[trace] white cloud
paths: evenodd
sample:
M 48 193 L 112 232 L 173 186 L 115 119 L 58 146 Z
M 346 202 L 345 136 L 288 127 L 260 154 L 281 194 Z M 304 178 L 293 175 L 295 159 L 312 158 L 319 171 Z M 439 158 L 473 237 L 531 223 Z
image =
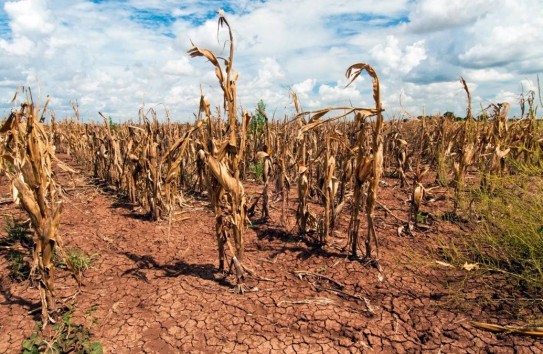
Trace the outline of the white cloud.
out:
M 54 27 L 51 18 L 51 11 L 47 8 L 47 4 L 46 0 L 23 0 L 21 1 L 9 1 L 5 3 L 4 8 L 6 12 L 11 19 L 10 26 L 13 32 L 20 35 L 45 34 L 53 32 Z
M 348 104 L 372 105 L 371 84 L 365 75 L 345 89 L 344 71 L 353 63 L 366 62 L 375 67 L 381 80 L 382 98 L 388 115 L 400 111 L 400 93 L 404 108 L 420 114 L 423 106 L 429 112 L 453 110 L 458 114 L 465 110 L 465 97 L 458 79 L 462 75 L 468 80 L 474 99 L 473 105 L 507 99 L 516 110 L 519 92 L 534 88 L 535 75 L 543 70 L 543 23 L 543 8 L 538 0 L 448 0 L 334 1 L 320 0 L 214 1 L 213 6 L 197 0 L 133 0 L 96 3 L 84 0 L 12 0 L 0 4 L 0 108 L 4 113 L 16 88 L 21 84 L 41 87 L 41 92 L 52 96 L 58 118 L 71 113 L 70 101 L 78 99 L 82 116 L 96 119 L 98 110 L 108 113 L 116 120 L 137 118 L 137 112 L 143 102 L 148 105 L 164 103 L 176 119 L 191 120 L 197 108 L 201 86 L 214 107 L 222 105 L 222 95 L 212 67 L 204 58 L 189 59 L 186 53 L 192 40 L 196 45 L 213 50 L 217 55 L 225 57 L 228 52 L 227 31 L 217 28 L 216 8 L 224 7 L 234 31 L 236 51 L 234 66 L 240 75 L 237 87 L 240 107 L 253 110 L 260 98 L 266 102 L 268 110 L 280 117 L 293 111 L 288 89 L 295 89 L 305 109 Z
M 261 88 L 270 87 L 284 79 L 284 73 L 280 65 L 275 58 L 266 57 L 266 58 L 260 60 L 257 78 L 250 83 L 251 87 Z
M 317 79 L 312 79 L 311 78 L 304 80 L 305 81 L 293 85 L 292 88 L 294 92 L 296 92 L 299 97 L 304 98 L 309 98 L 309 97 L 313 90 L 316 84 Z
M 410 15 L 411 22 L 408 26 L 410 31 L 419 32 L 424 32 L 441 31 L 456 27 L 466 26 L 475 23 L 477 19 L 484 16 L 498 6 L 499 0 L 424 0 L 413 2 L 413 8 Z
M 356 88 L 356 84 L 352 84 L 348 87 L 343 87 L 342 82 L 338 81 L 334 86 L 323 84 L 319 87 L 319 94 L 321 98 L 324 102 L 337 102 L 341 105 L 345 105 L 351 102 L 353 106 L 360 106 L 361 94 Z
M 410 45 L 405 46 L 405 49 L 401 49 L 399 45 L 399 41 L 393 34 L 386 37 L 385 44 L 378 44 L 370 50 L 370 54 L 375 61 L 383 70 L 383 74 L 401 74 L 405 75 L 427 58 L 426 53 L 424 40 L 418 41 Z
M 543 8 L 540 1 L 507 1 L 503 0 L 496 3 L 496 9 L 465 29 L 467 41 L 466 49 L 459 53 L 459 59 L 463 65 L 474 67 L 500 66 L 509 68 L 514 71 L 518 69 L 515 63 L 543 57 L 543 48 L 540 44 L 543 40 L 543 35 L 541 21 L 543 14 Z M 543 64 L 539 59 L 539 64 L 531 69 L 543 70 Z
M 402 96 L 403 108 L 412 115 L 420 115 L 423 111 L 427 114 L 443 113 L 447 111 L 451 111 L 461 116 L 466 112 L 467 104 L 467 98 L 464 90 L 458 81 L 443 82 L 420 85 L 409 83 L 405 85 L 405 90 Z M 469 89 L 472 96 L 476 96 L 478 93 L 476 84 L 468 84 Z M 442 102 L 439 106 L 433 105 L 432 102 Z M 478 106 L 472 102 L 472 108 Z
M 0 39 L 0 49 L 3 49 L 8 55 L 22 56 L 30 54 L 35 45 L 35 43 L 26 37 L 22 36 L 23 37 L 17 36 L 11 43 L 3 39 Z
M 314 90 L 317 85 L 317 80 L 315 79 L 309 78 L 305 80 L 292 85 L 291 89 L 295 92 L 302 107 L 302 109 L 315 109 L 321 107 L 321 100 L 313 98 L 314 96 Z M 294 110 L 291 111 L 294 112 Z
M 467 69 L 463 70 L 462 76 L 468 81 L 481 82 L 495 82 L 506 81 L 510 80 L 514 78 L 514 74 L 507 72 L 503 72 L 499 70 L 493 68 L 488 69 Z
M 166 74 L 177 76 L 191 75 L 195 71 L 189 61 L 188 57 L 183 57 L 177 60 L 173 59 L 167 61 L 163 67 L 161 71 Z
M 170 88 L 168 92 L 164 101 L 168 106 L 172 106 L 181 104 L 188 101 L 196 107 L 199 103 L 200 96 L 197 97 L 194 95 L 200 91 L 193 85 L 177 85 Z
M 527 92 L 532 91 L 537 93 L 538 92 L 538 88 L 537 83 L 531 80 L 526 79 L 522 79 L 524 80 L 521 80 L 520 84 L 524 92 Z
M 498 103 L 507 102 L 511 105 L 518 103 L 520 98 L 518 93 L 516 93 L 509 91 L 500 90 L 496 95 L 492 101 Z

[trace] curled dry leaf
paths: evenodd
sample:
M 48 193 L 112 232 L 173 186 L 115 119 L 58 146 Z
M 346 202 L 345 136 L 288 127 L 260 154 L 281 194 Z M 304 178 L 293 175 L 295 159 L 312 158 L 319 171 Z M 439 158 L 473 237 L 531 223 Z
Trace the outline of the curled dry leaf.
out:
M 462 269 L 469 271 L 475 270 L 479 269 L 479 264 L 475 263 L 468 263 L 466 261 L 462 267 Z
M 421 183 L 418 183 L 413 192 L 413 198 L 412 196 L 413 203 L 414 203 L 417 210 L 420 208 L 424 195 L 424 188 Z

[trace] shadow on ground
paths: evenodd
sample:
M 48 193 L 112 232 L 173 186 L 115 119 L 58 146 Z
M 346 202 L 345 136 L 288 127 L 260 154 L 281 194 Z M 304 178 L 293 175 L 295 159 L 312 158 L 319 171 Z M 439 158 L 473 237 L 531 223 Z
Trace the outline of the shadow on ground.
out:
M 161 264 L 152 257 L 148 255 L 139 255 L 129 252 L 123 252 L 122 254 L 135 263 L 135 267 L 125 271 L 122 275 L 131 275 L 144 281 L 149 282 L 144 270 L 155 270 L 162 271 L 160 277 L 167 277 L 192 276 L 215 282 L 222 286 L 233 287 L 225 278 L 223 274 L 218 271 L 216 267 L 211 264 L 190 264 L 182 260 L 178 260 L 169 264 Z

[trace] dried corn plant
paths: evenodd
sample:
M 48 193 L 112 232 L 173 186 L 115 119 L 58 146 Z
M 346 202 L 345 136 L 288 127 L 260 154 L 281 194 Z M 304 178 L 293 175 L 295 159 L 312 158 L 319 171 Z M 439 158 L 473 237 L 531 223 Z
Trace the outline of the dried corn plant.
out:
M 434 140 L 436 143 L 433 150 L 434 162 L 436 170 L 436 182 L 442 186 L 448 186 L 450 181 L 449 175 L 450 169 L 449 167 L 451 159 L 452 150 L 454 143 L 455 131 L 453 126 L 454 124 L 452 117 L 436 117 L 436 123 L 434 131 Z
M 331 232 L 331 228 L 334 224 L 333 221 L 335 218 L 334 212 L 335 204 L 334 202 L 337 191 L 337 178 L 335 177 L 336 161 L 331 152 L 331 138 L 329 134 L 326 138 L 326 152 L 324 162 L 325 166 L 324 181 L 322 188 L 324 195 L 324 212 L 323 229 L 319 236 L 319 241 L 322 245 L 326 244 L 327 240 Z
M 269 124 L 269 119 L 265 111 L 259 109 L 259 113 L 264 117 L 264 124 L 263 131 L 264 141 L 261 147 L 263 149 L 255 153 L 255 158 L 262 167 L 262 180 L 264 184 L 264 187 L 261 195 L 255 199 L 253 204 L 248 211 L 249 216 L 254 215 L 254 210 L 260 198 L 262 199 L 262 218 L 267 220 L 269 217 L 269 183 L 272 176 L 273 168 L 273 153 L 272 142 Z M 254 150 L 258 149 L 256 144 L 253 146 Z
M 229 36 L 230 49 L 228 59 L 221 59 L 224 63 L 225 69 L 212 51 L 194 46 L 188 52 L 191 57 L 204 57 L 210 61 L 215 68 L 215 72 L 224 96 L 223 106 L 228 118 L 228 138 L 218 143 L 213 139 L 213 126 L 211 122 L 211 114 L 208 103 L 200 106 L 205 110 L 205 115 L 208 122 L 207 141 L 202 141 L 202 145 L 206 147 L 206 164 L 210 174 L 208 184 L 209 195 L 214 209 L 216 220 L 216 233 L 219 250 L 219 269 L 224 270 L 225 254 L 224 246 L 227 244 L 232 254 L 232 260 L 230 267 L 235 266 L 237 281 L 237 291 L 244 292 L 244 272 L 249 269 L 244 265 L 244 233 L 246 229 L 247 219 L 246 213 L 247 209 L 245 191 L 240 179 L 240 163 L 243 159 L 246 142 L 246 131 L 250 118 L 249 114 L 245 113 L 242 118 L 241 132 L 236 128 L 237 116 L 237 102 L 236 83 L 238 76 L 233 67 L 234 55 L 234 40 L 231 27 L 223 12 L 219 9 L 219 27 L 226 26 Z M 201 102 L 205 102 L 203 96 Z
M 343 140 L 342 144 L 344 147 L 342 153 L 338 154 L 338 166 L 341 166 L 341 172 L 337 174 L 341 176 L 339 182 L 339 186 L 338 207 L 343 206 L 345 201 L 346 195 L 349 189 L 352 189 L 354 173 L 353 174 L 354 169 L 355 157 L 353 151 L 349 148 L 355 144 L 348 138 L 347 134 L 343 134 Z M 340 213 L 335 212 L 336 215 Z
M 358 254 L 359 240 L 358 234 L 360 225 L 359 216 L 359 210 L 363 194 L 362 188 L 367 183 L 367 192 L 365 198 L 365 209 L 367 221 L 367 233 L 365 241 L 366 250 L 365 255 L 367 259 L 371 259 L 372 255 L 372 242 L 375 244 L 378 257 L 378 244 L 373 215 L 383 167 L 383 139 L 382 135 L 383 119 L 382 113 L 383 111 L 380 96 L 379 80 L 375 71 L 370 65 L 363 63 L 353 65 L 347 69 L 346 76 L 349 80 L 350 85 L 365 70 L 373 80 L 373 96 L 375 103 L 375 109 L 371 110 L 372 115 L 376 116 L 375 124 L 372 128 L 372 139 L 371 148 L 370 152 L 365 145 L 365 124 L 366 118 L 370 116 L 367 112 L 357 111 L 356 120 L 357 128 L 359 132 L 356 147 L 358 151 L 356 165 L 356 179 L 351 220 L 349 226 L 349 238 L 351 253 L 351 257 L 356 258 Z
M 53 160 L 62 168 L 74 173 L 71 169 L 56 159 L 54 147 L 51 143 L 48 133 L 42 124 L 45 106 L 40 119 L 39 110 L 30 97 L 17 111 L 11 113 L 0 129 L 2 136 L 2 164 L 11 183 L 14 199 L 29 215 L 34 233 L 33 261 L 31 271 L 31 278 L 37 281 L 39 289 L 42 308 L 42 322 L 44 327 L 50 322 L 54 323 L 57 307 L 55 284 L 55 266 L 53 259 L 55 252 L 64 258 L 69 268 L 73 269 L 62 248 L 62 243 L 58 231 L 62 207 L 62 201 L 60 197 L 60 188 L 54 180 Z
M 392 146 L 393 153 L 396 158 L 396 170 L 398 175 L 400 179 L 400 188 L 403 188 L 407 184 L 407 180 L 406 173 L 408 168 L 407 151 L 408 144 L 407 141 L 401 138 L 399 132 L 393 135 Z
M 464 186 L 465 176 L 468 167 L 472 165 L 476 158 L 476 136 L 475 123 L 472 116 L 471 109 L 471 95 L 465 79 L 461 78 L 461 82 L 466 93 L 468 102 L 467 107 L 466 118 L 459 133 L 459 141 L 461 144 L 459 147 L 456 161 L 453 162 L 454 172 L 454 189 L 455 193 L 454 202 L 454 212 L 456 212 L 459 206 L 460 194 Z
M 309 216 L 308 202 L 307 200 L 309 193 L 309 187 L 308 170 L 306 166 L 307 152 L 307 139 L 305 134 L 298 135 L 297 140 L 300 144 L 299 148 L 299 152 L 297 160 L 298 171 L 297 172 L 297 184 L 298 206 L 296 214 L 296 217 L 299 233 L 304 236 L 307 231 L 307 220 Z M 301 105 L 298 99 L 296 92 L 291 91 L 291 94 L 297 115 L 296 123 L 300 129 L 304 126 L 305 122 L 303 119 Z
M 333 210 L 338 183 L 334 175 L 336 166 L 335 158 L 331 157 L 331 143 L 327 137 L 327 143 L 319 148 L 317 135 L 312 133 L 319 129 L 353 113 L 357 108 L 351 107 L 328 107 L 317 111 L 303 112 L 298 113 L 294 120 L 298 124 L 297 139 L 300 144 L 297 164 L 298 168 L 298 206 L 296 215 L 298 228 L 301 235 L 317 232 L 317 241 L 320 246 L 325 245 L 330 232 L 330 227 L 333 223 L 331 218 L 335 215 Z M 323 198 L 324 210 L 321 216 L 316 215 L 309 210 L 309 199 L 313 187 L 316 192 L 314 194 Z M 315 174 L 318 185 L 312 183 L 312 168 L 316 164 Z M 329 113 L 335 113 L 335 111 L 342 111 L 333 116 L 321 119 Z M 303 118 L 306 114 L 310 117 L 307 124 Z M 299 102 L 294 94 L 296 108 L 299 107 Z M 328 138 L 331 134 L 324 133 Z M 357 109 L 364 110 L 364 108 Z
M 94 177 L 114 188 L 119 194 L 127 196 L 130 202 L 138 205 L 154 220 L 171 219 L 176 206 L 184 204 L 183 187 L 193 183 L 188 176 L 197 175 L 188 169 L 197 161 L 197 151 L 191 135 L 199 126 L 193 126 L 174 124 L 168 120 L 166 124 L 160 124 L 154 109 L 150 108 L 146 114 L 142 108 L 139 115 L 140 126 L 129 123 L 111 125 L 108 117 L 103 114 L 104 122 L 100 124 L 91 123 L 83 125 L 68 121 L 58 125 L 62 151 L 69 151 L 71 156 L 84 168 L 91 169 Z M 78 117 L 77 106 L 73 109 Z
M 496 175 L 503 176 L 506 172 L 506 157 L 511 150 L 507 145 L 509 144 L 508 125 L 508 114 L 510 106 L 507 102 L 500 104 L 491 104 L 487 109 L 492 108 L 492 122 L 488 123 L 485 119 L 481 128 L 481 141 L 479 155 L 482 161 L 480 162 L 482 174 L 481 181 L 481 186 L 482 190 L 493 191 L 491 175 Z
M 276 163 L 276 170 L 274 174 L 276 194 L 281 197 L 281 212 L 280 223 L 284 228 L 286 225 L 286 218 L 285 214 L 288 203 L 288 196 L 290 189 L 290 179 L 288 175 L 288 165 L 294 165 L 292 152 L 288 150 L 290 145 L 283 142 L 288 141 L 288 133 L 286 128 L 286 124 L 283 124 L 281 128 L 277 127 L 277 132 L 272 140 L 273 142 L 273 151 L 275 151 Z
M 334 224 L 336 212 L 335 201 L 338 188 L 338 182 L 335 176 L 336 162 L 331 152 L 331 136 L 335 142 L 341 141 L 339 137 L 329 132 L 319 134 L 328 136 L 327 143 L 319 148 L 317 136 L 307 137 L 314 131 L 356 112 L 356 120 L 361 119 L 365 116 L 373 116 L 377 115 L 381 117 L 377 126 L 378 135 L 381 142 L 380 132 L 382 124 L 381 108 L 379 104 L 375 109 L 371 108 L 349 107 L 328 107 L 315 111 L 299 112 L 293 120 L 298 123 L 298 140 L 302 142 L 298 162 L 298 205 L 297 216 L 299 231 L 302 235 L 315 228 L 318 233 L 318 241 L 319 245 L 325 245 L 331 231 L 330 226 Z M 324 210 L 321 217 L 317 217 L 309 211 L 307 198 L 310 194 L 311 186 L 311 167 L 316 164 L 316 178 L 320 185 L 318 189 L 324 200 Z M 348 70 L 347 77 L 351 79 L 350 84 L 360 74 L 355 72 L 360 64 L 356 64 Z M 364 126 L 359 137 L 361 146 L 365 143 L 364 136 Z M 295 107 L 301 110 L 297 97 L 294 96 Z M 362 194 L 357 195 L 355 186 L 355 206 L 357 199 L 359 203 Z M 359 148 L 359 156 L 363 155 L 364 148 Z M 328 113 L 337 113 L 333 116 L 324 118 Z M 382 157 L 382 142 L 380 146 L 375 146 L 381 150 L 380 155 Z M 373 206 L 367 208 L 373 214 Z M 307 123 L 302 117 L 309 116 Z M 359 212 L 359 205 L 353 208 Z M 378 171 L 382 169 L 382 159 Z M 308 161 L 307 155 L 312 156 Z M 373 216 L 370 217 L 373 223 Z M 376 239 L 374 233 L 373 239 Z M 376 179 L 378 184 L 378 176 Z
M 423 177 L 429 170 L 429 168 L 423 169 L 422 165 L 425 153 L 430 148 L 427 146 L 431 144 L 431 140 L 427 131 L 427 126 L 426 117 L 422 116 L 420 121 L 419 134 L 419 138 L 417 143 L 418 149 L 416 153 L 416 158 L 414 175 L 413 186 L 411 196 L 410 215 L 409 219 L 416 227 L 418 224 L 418 218 L 423 199 L 427 193 L 422 181 Z

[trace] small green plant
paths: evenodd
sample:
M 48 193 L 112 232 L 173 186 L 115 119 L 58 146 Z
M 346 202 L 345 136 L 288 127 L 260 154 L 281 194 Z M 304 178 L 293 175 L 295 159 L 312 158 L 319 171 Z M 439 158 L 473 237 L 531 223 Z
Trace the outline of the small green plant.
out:
M 9 252 L 8 258 L 8 262 L 9 278 L 14 281 L 19 282 L 23 281 L 29 278 L 31 269 L 29 262 L 24 258 L 24 254 L 15 250 Z
M 428 213 L 418 212 L 416 216 L 416 222 L 420 224 L 427 224 L 428 220 Z
M 261 160 L 260 162 L 252 163 L 249 166 L 249 170 L 250 174 L 254 175 L 257 182 L 262 183 L 263 181 L 263 163 Z
M 17 219 L 6 217 L 5 220 L 6 225 L 5 230 L 7 235 L 2 243 L 9 245 L 13 245 L 19 242 L 22 246 L 29 247 L 31 246 L 33 241 L 29 235 L 31 235 L 31 232 L 28 227 L 28 224 L 26 224 Z
M 73 248 L 69 248 L 65 250 L 67 259 L 71 264 L 74 270 L 80 274 L 80 275 L 90 268 L 94 260 L 94 255 L 89 255 L 79 249 Z
M 72 318 L 74 309 L 70 309 L 62 318 L 62 320 L 53 325 L 52 331 L 46 335 L 41 329 L 42 324 L 37 321 L 35 329 L 31 336 L 22 343 L 22 354 L 38 354 L 42 353 L 49 354 L 62 354 L 66 353 L 85 354 L 102 354 L 103 350 L 102 345 L 98 342 L 91 342 L 90 337 L 90 330 L 81 324 L 76 324 L 72 323 Z M 91 309 L 85 313 L 90 314 L 95 310 Z
M 40 354 L 40 347 L 42 347 L 44 343 L 43 344 L 43 340 L 39 335 L 39 331 L 42 325 L 41 322 L 37 322 L 34 331 L 30 337 L 23 342 L 22 347 L 23 347 L 22 354 Z
M 118 127 L 119 127 L 119 124 L 114 122 L 113 121 L 111 117 L 110 115 L 108 123 L 111 130 L 113 131 L 117 131 Z
M 30 254 L 30 249 L 33 243 L 32 239 L 28 236 L 32 232 L 28 229 L 27 225 L 16 219 L 6 217 L 5 222 L 6 237 L 0 240 L 0 244 L 10 247 L 10 249 L 7 255 L 9 278 L 14 281 L 20 282 L 29 278 L 31 268 L 29 263 L 25 258 L 24 249 L 28 249 Z

